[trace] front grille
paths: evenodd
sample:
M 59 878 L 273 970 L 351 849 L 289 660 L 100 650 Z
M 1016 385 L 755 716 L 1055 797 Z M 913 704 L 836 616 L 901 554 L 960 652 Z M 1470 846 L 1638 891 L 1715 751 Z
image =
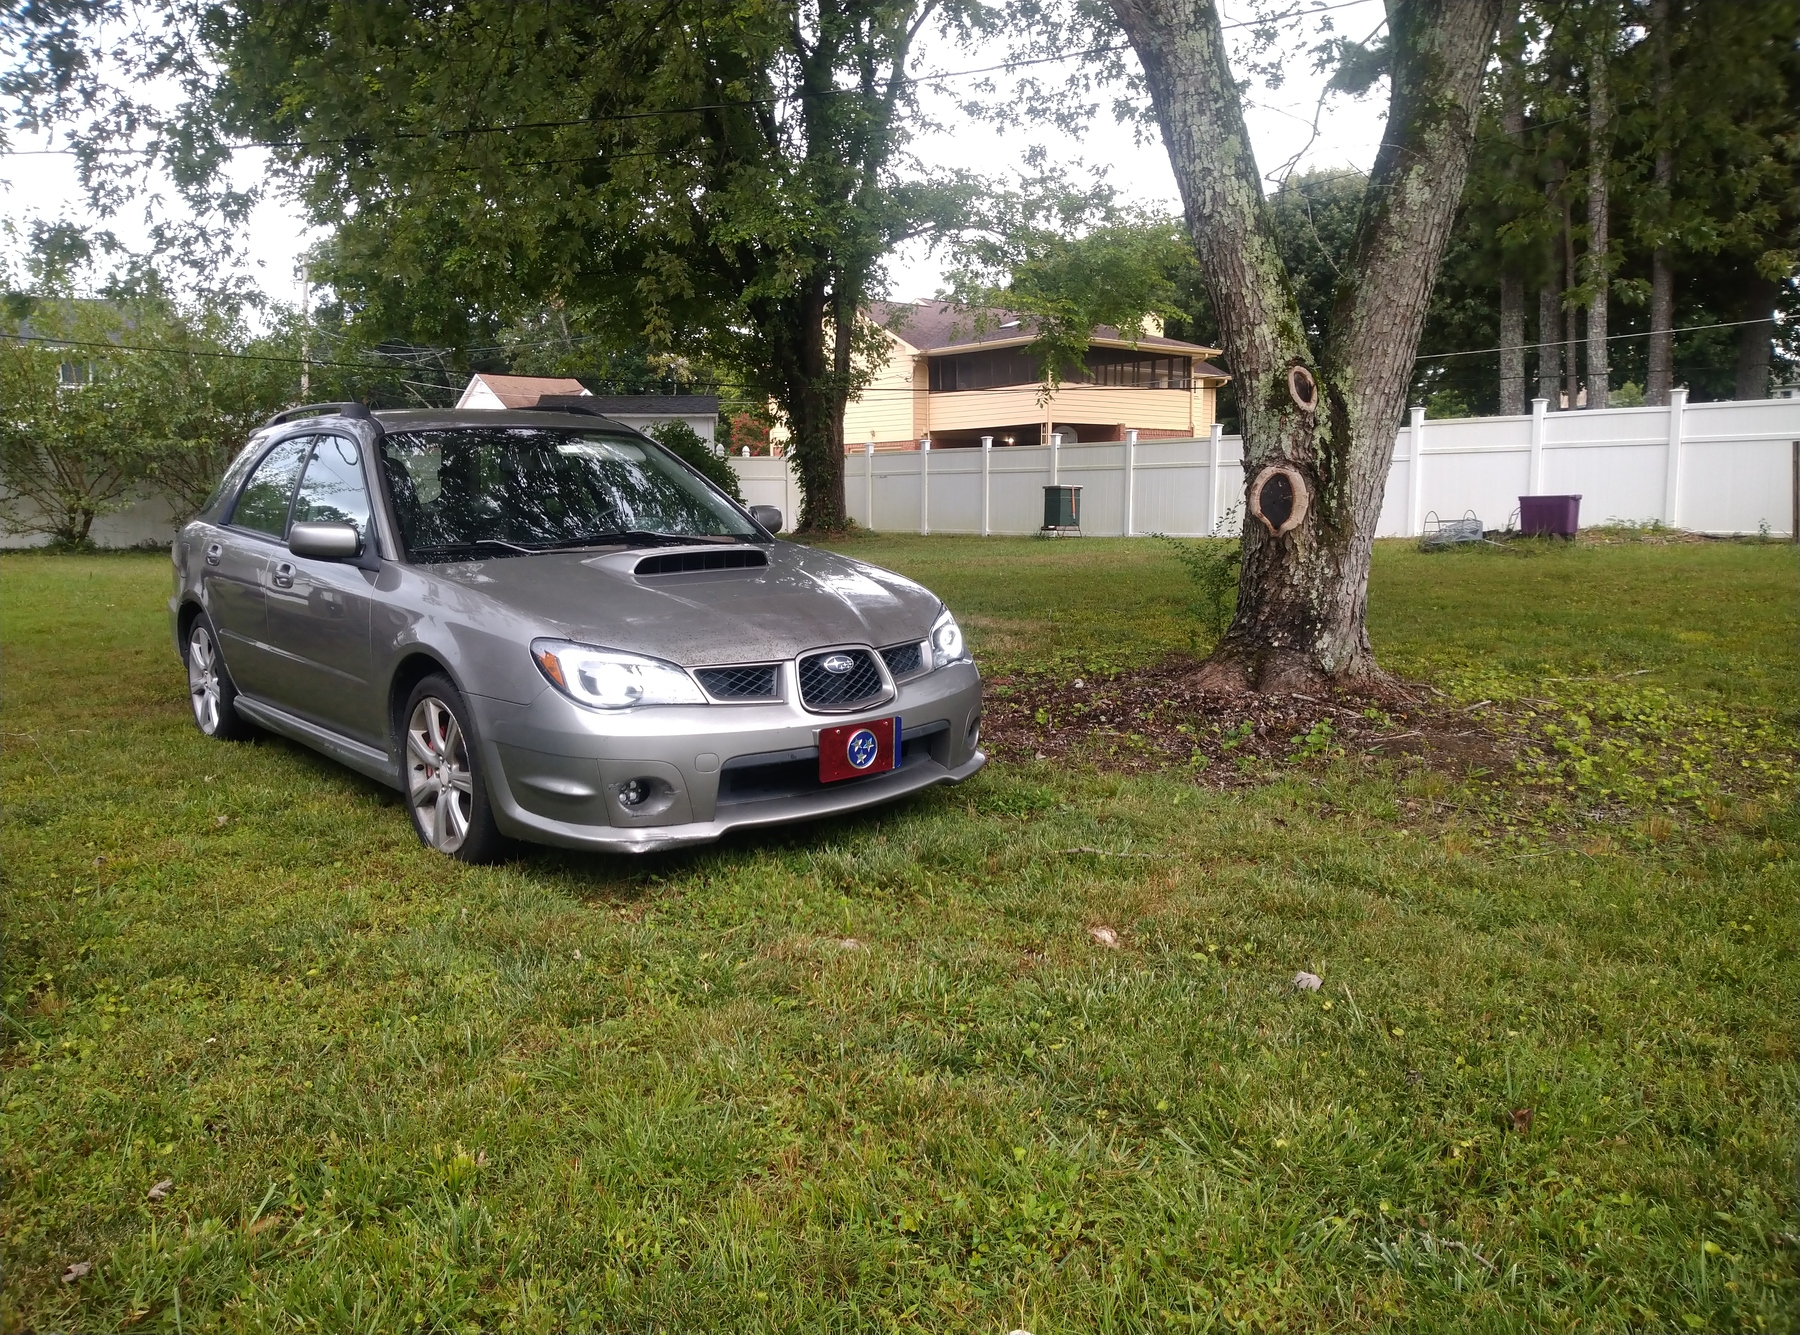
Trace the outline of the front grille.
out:
M 808 709 L 823 712 L 849 711 L 879 701 L 887 692 L 872 653 L 866 650 L 850 649 L 813 654 L 799 659 L 799 683 L 802 700 Z M 852 665 L 848 671 L 833 673 L 824 667 L 825 660 L 840 656 L 852 659 Z
M 922 669 L 923 659 L 920 643 L 915 641 L 882 649 L 880 653 L 892 677 L 898 680 L 916 673 Z
M 707 693 L 716 700 L 732 701 L 771 700 L 779 698 L 779 670 L 774 664 L 700 669 L 694 674 Z
M 638 562 L 633 570 L 637 576 L 762 567 L 766 567 L 768 563 L 767 553 L 755 547 L 732 547 L 720 549 L 666 553 L 650 556 Z

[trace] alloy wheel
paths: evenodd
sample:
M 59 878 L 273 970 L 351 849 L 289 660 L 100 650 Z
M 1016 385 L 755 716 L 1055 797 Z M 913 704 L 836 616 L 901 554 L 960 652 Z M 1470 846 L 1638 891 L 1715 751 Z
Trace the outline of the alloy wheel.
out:
M 187 666 L 191 703 L 196 721 L 202 732 L 210 736 L 219 733 L 222 709 L 219 659 L 215 643 L 207 627 L 202 624 L 194 626 L 190 636 Z
M 467 837 L 473 813 L 474 789 L 464 733 L 449 705 L 433 695 L 420 699 L 412 712 L 407 731 L 409 794 L 417 825 L 429 846 L 443 853 L 456 853 Z

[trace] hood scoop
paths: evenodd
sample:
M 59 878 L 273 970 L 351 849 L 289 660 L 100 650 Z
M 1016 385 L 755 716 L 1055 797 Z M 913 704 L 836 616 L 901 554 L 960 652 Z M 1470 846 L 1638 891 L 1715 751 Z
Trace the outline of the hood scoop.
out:
M 643 558 L 634 567 L 633 573 L 639 577 L 767 567 L 768 553 L 757 547 L 730 547 L 660 553 Z

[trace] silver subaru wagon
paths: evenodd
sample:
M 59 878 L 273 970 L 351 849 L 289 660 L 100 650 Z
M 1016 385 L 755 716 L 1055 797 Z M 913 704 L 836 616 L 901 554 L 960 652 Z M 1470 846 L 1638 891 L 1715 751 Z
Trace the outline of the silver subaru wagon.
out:
M 172 629 L 201 731 L 233 739 L 255 724 L 290 737 L 401 791 L 421 841 L 467 862 L 496 857 L 506 836 L 572 847 L 635 853 L 713 841 L 732 828 L 792 822 L 871 806 L 980 770 L 981 681 L 956 621 L 935 595 L 902 576 L 840 555 L 776 540 L 782 516 L 770 506 L 744 509 L 655 441 L 604 418 L 549 412 L 370 411 L 357 403 L 289 409 L 259 431 L 173 546 Z

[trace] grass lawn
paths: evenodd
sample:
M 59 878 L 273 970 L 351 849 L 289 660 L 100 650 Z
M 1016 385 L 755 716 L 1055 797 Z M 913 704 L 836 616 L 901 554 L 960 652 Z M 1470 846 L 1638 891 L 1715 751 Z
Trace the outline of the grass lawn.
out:
M 1370 593 L 1377 653 L 1518 748 L 1517 773 L 1473 775 L 1318 746 L 1255 762 L 1231 791 L 1176 771 L 1124 777 L 1093 763 L 997 762 L 975 781 L 884 811 L 632 863 L 535 849 L 498 868 L 468 869 L 422 851 L 395 796 L 283 740 L 216 745 L 193 730 L 165 626 L 166 558 L 5 556 L 4 585 L 4 1308 L 6 1330 L 990 1331 L 1791 1329 L 1796 1300 L 1796 560 L 1792 546 L 1624 542 L 1430 555 L 1382 544 Z M 1103 676 L 1192 649 L 1182 571 L 1155 542 L 860 538 L 845 548 L 925 580 L 960 613 L 988 672 Z

